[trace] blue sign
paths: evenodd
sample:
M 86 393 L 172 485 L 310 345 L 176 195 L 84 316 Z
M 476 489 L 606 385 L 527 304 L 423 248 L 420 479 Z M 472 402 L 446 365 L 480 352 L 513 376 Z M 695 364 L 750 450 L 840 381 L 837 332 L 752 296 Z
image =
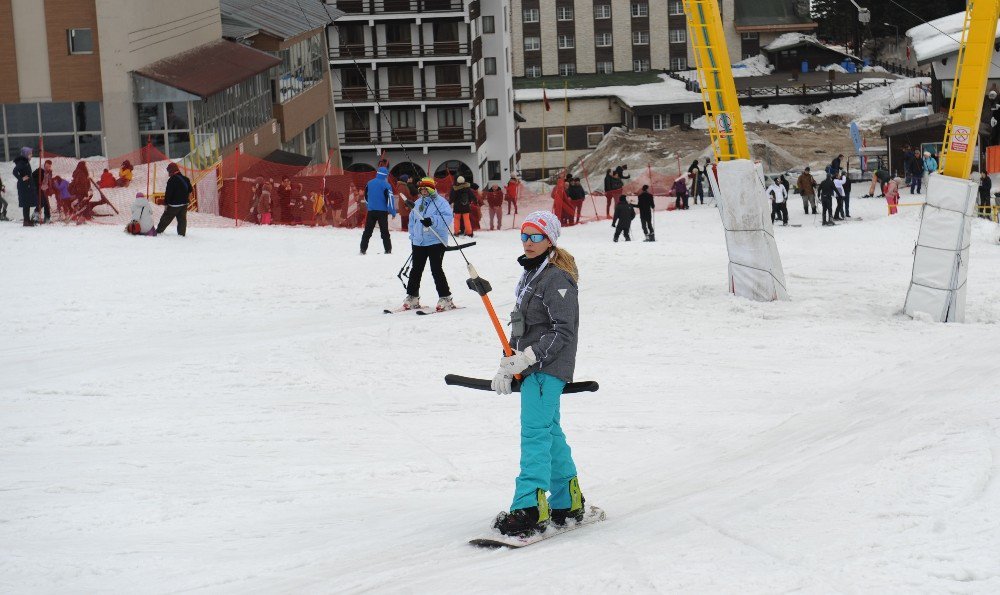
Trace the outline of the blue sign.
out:
M 850 130 L 851 138 L 857 152 L 860 155 L 863 145 L 863 140 L 858 126 L 855 121 L 850 123 Z M 866 158 L 862 156 L 860 160 L 862 171 L 866 171 Z

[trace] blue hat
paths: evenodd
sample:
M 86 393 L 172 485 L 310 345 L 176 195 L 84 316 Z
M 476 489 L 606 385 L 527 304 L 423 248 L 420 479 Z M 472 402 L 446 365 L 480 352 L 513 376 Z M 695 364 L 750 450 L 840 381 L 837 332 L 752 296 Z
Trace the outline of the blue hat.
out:
M 404 174 L 399 177 L 400 181 L 406 182 L 409 180 L 409 176 L 405 174 Z
M 28 158 L 30 158 L 33 152 L 33 148 L 29 147 L 26 146 L 21 148 L 21 153 L 20 151 L 21 156 Z
M 379 167 L 377 170 L 378 175 L 387 176 L 389 172 L 387 168 L 385 167 Z

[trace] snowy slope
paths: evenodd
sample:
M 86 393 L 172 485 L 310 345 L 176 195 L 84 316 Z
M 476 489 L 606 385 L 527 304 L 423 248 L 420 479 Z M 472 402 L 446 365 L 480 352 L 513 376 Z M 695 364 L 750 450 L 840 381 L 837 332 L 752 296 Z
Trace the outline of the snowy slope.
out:
M 1000 248 L 995 225 L 977 221 L 973 235 L 967 324 L 929 324 L 900 316 L 918 223 L 914 210 L 887 219 L 882 201 L 855 199 L 852 212 L 866 219 L 823 229 L 791 199 L 792 227 L 775 229 L 793 301 L 761 304 L 734 298 L 725 293 L 725 249 L 718 214 L 710 205 L 657 215 L 658 243 L 611 243 L 607 223 L 568 228 L 562 242 L 580 261 L 583 307 L 578 378 L 600 380 L 601 392 L 564 398 L 563 418 L 588 501 L 607 509 L 608 521 L 520 551 L 481 551 L 465 545 L 509 501 L 518 460 L 517 400 L 444 386 L 445 372 L 487 376 L 495 369 L 499 345 L 455 255 L 445 263 L 461 311 L 433 317 L 380 314 L 403 298 L 395 274 L 405 258 L 404 237 L 395 232 L 396 253 L 357 256 L 357 231 L 295 228 L 191 229 L 188 237 L 135 238 L 105 226 L 23 228 L 0 225 L 6 269 L 0 302 L 7 305 L 0 337 L 0 592 L 348 592 L 474 593 L 497 592 L 941 592 L 1000 592 L 1000 362 L 995 355 L 1000 317 Z M 469 256 L 493 285 L 498 313 L 511 309 L 518 243 L 513 232 L 479 234 Z M 425 301 L 432 296 L 429 274 L 423 283 Z

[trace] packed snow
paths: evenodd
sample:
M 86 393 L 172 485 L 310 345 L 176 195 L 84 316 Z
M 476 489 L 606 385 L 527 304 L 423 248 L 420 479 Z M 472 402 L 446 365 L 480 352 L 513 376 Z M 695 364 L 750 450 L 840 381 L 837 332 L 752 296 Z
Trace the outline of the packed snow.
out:
M 541 101 L 544 91 L 550 102 L 562 100 L 564 96 L 569 98 L 618 97 L 628 105 L 633 106 L 678 103 L 701 103 L 701 95 L 686 89 L 684 83 L 661 73 L 659 82 L 638 85 L 609 86 L 578 89 L 546 89 L 536 88 L 515 90 L 515 101 Z
M 919 219 L 916 206 L 887 218 L 884 200 L 852 199 L 853 221 L 825 229 L 791 197 L 791 226 L 775 229 L 792 301 L 756 304 L 727 294 L 725 245 L 718 212 L 710 205 L 656 214 L 657 243 L 612 243 L 607 221 L 565 229 L 560 244 L 575 255 L 581 270 L 582 322 L 577 378 L 599 380 L 600 392 L 564 397 L 561 412 L 587 500 L 607 510 L 608 520 L 519 551 L 484 551 L 467 545 L 509 501 L 518 465 L 518 400 L 443 385 L 446 372 L 489 377 L 497 367 L 499 343 L 477 296 L 464 287 L 465 264 L 452 252 L 444 264 L 461 310 L 431 317 L 380 313 L 404 297 L 395 275 L 408 254 L 406 236 L 393 232 L 394 254 L 358 256 L 358 230 L 265 227 L 210 228 L 192 224 L 188 236 L 128 237 L 116 227 L 0 224 L 6 267 L 0 298 L 10 311 L 0 324 L 0 585 L 5 592 L 343 592 L 483 593 L 494 592 L 942 592 L 1000 592 L 1000 364 L 995 351 L 1000 318 L 1000 254 L 995 223 L 974 222 L 966 324 L 934 324 L 901 316 Z M 495 288 L 492 297 L 499 313 L 511 310 L 519 249 L 516 231 L 479 233 L 468 256 Z M 425 273 L 422 299 L 433 300 L 432 282 Z
M 905 35 L 910 38 L 914 56 L 919 63 L 952 53 L 958 53 L 966 16 L 966 11 L 957 13 L 936 19 L 907 30 Z M 1000 40 L 1000 27 L 995 35 Z
M 844 46 L 835 45 L 822 42 L 814 35 L 810 35 L 794 32 L 791 32 L 780 35 L 762 49 L 773 52 L 778 51 L 794 47 L 804 43 L 826 49 L 843 54 L 846 57 L 853 57 Z

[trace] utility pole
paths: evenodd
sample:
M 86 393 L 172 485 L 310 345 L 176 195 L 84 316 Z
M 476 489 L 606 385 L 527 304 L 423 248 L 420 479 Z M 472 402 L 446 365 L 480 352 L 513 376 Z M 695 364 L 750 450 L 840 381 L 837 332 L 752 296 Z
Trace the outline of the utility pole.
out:
M 858 58 L 863 61 L 862 48 L 862 40 L 861 27 L 867 25 L 871 19 L 871 15 L 869 9 L 862 7 L 854 0 L 850 0 L 850 1 L 858 11 L 858 22 L 856 28 L 856 38 L 855 40 Z

